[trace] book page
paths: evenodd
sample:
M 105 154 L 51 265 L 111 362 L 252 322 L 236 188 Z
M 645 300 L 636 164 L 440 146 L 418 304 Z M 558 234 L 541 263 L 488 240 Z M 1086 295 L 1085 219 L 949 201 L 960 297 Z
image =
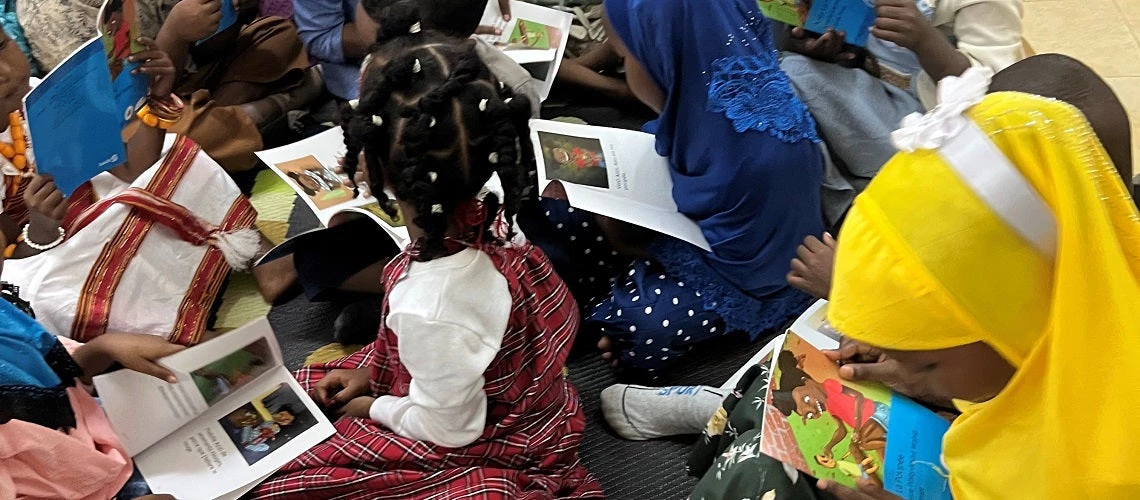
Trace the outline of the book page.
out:
M 656 153 L 654 137 L 641 132 L 531 119 L 531 137 L 538 165 L 539 186 L 542 191 L 552 181 L 560 181 L 572 206 L 650 229 L 683 240 L 708 252 L 711 248 L 696 222 L 679 213 L 672 196 L 672 180 L 668 160 Z
M 846 381 L 839 376 L 839 367 L 815 347 L 795 334 L 789 332 L 773 366 L 764 412 L 759 451 L 819 479 L 829 479 L 854 488 L 856 478 L 870 478 L 882 484 L 886 490 L 909 499 L 950 499 L 946 470 L 941 463 L 941 442 L 950 424 L 929 410 L 879 384 Z
M 762 14 L 770 19 L 791 26 L 803 26 L 806 21 L 811 4 L 811 0 L 756 0 Z
M 285 368 L 278 366 L 263 376 L 229 394 L 197 418 L 135 457 L 135 463 L 155 494 L 169 494 L 179 498 L 212 498 L 233 495 L 249 488 L 304 452 L 331 436 L 335 431 L 331 423 Z
M 151 376 L 125 369 L 94 377 L 94 384 L 108 418 L 128 453 L 135 456 L 218 403 L 227 396 L 252 383 L 283 363 L 279 346 L 267 319 L 262 318 L 236 330 L 163 359 L 159 362 L 174 373 L 179 381 L 171 384 Z
M 491 43 L 532 73 L 533 77 L 540 82 L 540 99 L 545 100 L 548 96 L 565 51 L 573 18 L 572 14 L 516 0 L 510 2 L 511 14 L 511 21 L 504 21 L 498 3 L 494 1 L 488 2 L 480 25 L 495 27 L 502 31 L 501 35 L 484 35 L 483 39 Z
M 293 144 L 255 153 L 264 162 L 290 186 L 314 213 L 323 226 L 335 225 L 335 218 L 346 211 L 369 217 L 380 225 L 393 239 L 400 248 L 404 248 L 409 240 L 406 227 L 400 218 L 389 216 L 381 210 L 376 199 L 368 194 L 368 186 L 361 186 L 360 194 L 354 197 L 352 187 L 338 171 L 338 163 L 345 153 L 343 130 L 339 126 Z

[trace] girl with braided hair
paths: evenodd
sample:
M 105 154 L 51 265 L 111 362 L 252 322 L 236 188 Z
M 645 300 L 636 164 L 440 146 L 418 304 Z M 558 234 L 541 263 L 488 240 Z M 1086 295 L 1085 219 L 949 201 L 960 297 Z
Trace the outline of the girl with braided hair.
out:
M 365 169 L 373 192 L 388 210 L 400 209 L 414 242 L 386 266 L 384 316 L 377 340 L 347 358 L 302 369 L 296 377 L 321 405 L 340 415 L 334 436 L 296 459 L 253 493 L 260 498 L 600 498 L 600 487 L 580 462 L 576 451 L 586 425 L 575 389 L 561 374 L 579 323 L 578 307 L 542 251 L 514 232 L 511 221 L 519 209 L 533 160 L 525 148 L 530 105 L 525 97 L 513 97 L 480 62 L 471 41 L 462 42 L 422 29 L 413 6 L 404 6 L 383 24 L 379 43 L 362 71 L 361 98 L 345 107 L 346 174 Z M 495 173 L 501 181 L 502 193 L 489 193 L 487 185 Z

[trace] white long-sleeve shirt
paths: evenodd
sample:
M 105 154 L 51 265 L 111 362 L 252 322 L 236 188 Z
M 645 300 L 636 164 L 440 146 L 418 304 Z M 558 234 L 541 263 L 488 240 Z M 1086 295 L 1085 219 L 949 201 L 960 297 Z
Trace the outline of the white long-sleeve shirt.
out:
M 426 441 L 445 447 L 464 447 L 482 436 L 486 424 L 487 402 L 484 373 L 500 350 L 510 314 L 512 301 L 506 280 L 484 252 L 473 249 L 466 249 L 456 254 L 428 261 L 411 263 L 406 276 L 394 285 L 388 296 L 389 311 L 385 323 L 397 336 L 400 361 L 412 376 L 408 397 L 381 396 L 371 405 L 370 418 L 404 437 Z
M 1015 63 L 1023 57 L 1022 34 L 1022 0 L 937 0 L 932 24 L 955 43 L 958 50 L 968 58 L 972 66 L 987 67 L 996 73 Z M 928 110 L 937 103 L 936 82 L 923 71 L 918 77 L 917 91 L 923 104 Z

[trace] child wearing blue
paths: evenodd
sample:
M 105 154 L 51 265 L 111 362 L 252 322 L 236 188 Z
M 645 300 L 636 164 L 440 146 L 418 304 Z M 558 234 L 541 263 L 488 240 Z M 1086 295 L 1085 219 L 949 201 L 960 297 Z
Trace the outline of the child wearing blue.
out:
M 624 367 L 656 372 L 678 360 L 698 343 L 736 330 L 755 338 L 798 314 L 810 299 L 785 285 L 783 273 L 798 244 L 807 235 L 823 231 L 819 194 L 823 160 L 813 121 L 780 70 L 769 27 L 753 0 L 732 0 L 712 6 L 695 0 L 610 0 L 605 3 L 613 43 L 624 59 L 631 92 L 660 115 L 644 129 L 656 135 L 656 152 L 670 159 L 674 199 L 680 211 L 697 222 L 713 248 L 709 253 L 677 240 L 570 209 L 564 202 L 546 197 L 542 205 L 554 228 L 564 234 L 562 249 L 575 270 L 590 269 L 593 274 L 563 273 L 588 309 L 588 321 L 603 334 L 599 347 Z M 614 253 L 614 249 L 639 258 L 631 264 Z

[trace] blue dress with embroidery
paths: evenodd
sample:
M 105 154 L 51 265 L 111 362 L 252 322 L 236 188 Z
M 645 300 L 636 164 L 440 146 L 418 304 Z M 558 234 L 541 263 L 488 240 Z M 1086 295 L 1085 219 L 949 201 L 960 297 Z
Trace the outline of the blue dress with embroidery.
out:
M 700 0 L 607 0 L 606 8 L 615 32 L 666 96 L 660 117 L 644 128 L 656 136 L 657 152 L 670 159 L 674 199 L 680 212 L 697 221 L 713 250 L 708 253 L 681 241 L 661 236 L 650 248 L 655 258 L 617 266 L 589 214 L 568 212 L 564 202 L 543 201 L 553 223 L 568 232 L 569 259 L 576 262 L 567 281 L 583 290 L 577 297 L 590 308 L 588 320 L 617 342 L 623 364 L 654 371 L 675 362 L 697 342 L 731 331 L 743 331 L 755 338 L 799 314 L 811 299 L 787 286 L 784 278 L 799 242 L 824 230 L 819 204 L 823 160 L 813 120 L 781 71 L 768 24 L 753 0 L 732 0 L 710 3 Z M 615 276 L 593 276 L 581 270 L 587 267 L 604 271 L 623 269 Z

